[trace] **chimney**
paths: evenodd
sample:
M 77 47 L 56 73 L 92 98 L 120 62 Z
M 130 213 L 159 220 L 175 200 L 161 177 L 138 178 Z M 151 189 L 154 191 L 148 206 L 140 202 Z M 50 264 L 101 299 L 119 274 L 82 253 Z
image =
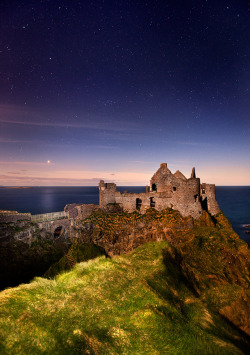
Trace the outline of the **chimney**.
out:
M 195 167 L 192 168 L 191 178 L 196 178 Z

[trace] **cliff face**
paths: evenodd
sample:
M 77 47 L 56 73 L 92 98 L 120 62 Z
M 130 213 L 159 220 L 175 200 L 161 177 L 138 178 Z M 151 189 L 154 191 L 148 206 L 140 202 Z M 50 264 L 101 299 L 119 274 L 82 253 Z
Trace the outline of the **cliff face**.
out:
M 29 220 L 26 219 L 22 220 L 13 220 L 1 218 L 0 227 L 0 289 L 11 286 L 15 286 L 23 282 L 29 282 L 34 276 L 40 276 L 54 263 L 60 259 L 69 248 L 69 242 L 64 238 L 55 239 L 53 234 L 49 232 L 44 228 L 39 228 L 38 224 L 33 223 Z M 23 217 L 20 213 L 19 218 Z M 15 218 L 18 216 L 15 213 Z
M 88 243 L 92 242 L 104 248 L 107 255 L 111 256 L 123 254 L 128 252 L 147 242 L 167 240 L 170 241 L 175 239 L 175 231 L 192 230 L 194 223 L 192 217 L 182 217 L 179 212 L 168 209 L 160 212 L 150 208 L 144 215 L 137 212 L 127 213 L 122 211 L 115 213 L 110 213 L 99 211 L 93 213 L 83 221 L 81 227 L 76 229 L 76 237 L 83 241 Z

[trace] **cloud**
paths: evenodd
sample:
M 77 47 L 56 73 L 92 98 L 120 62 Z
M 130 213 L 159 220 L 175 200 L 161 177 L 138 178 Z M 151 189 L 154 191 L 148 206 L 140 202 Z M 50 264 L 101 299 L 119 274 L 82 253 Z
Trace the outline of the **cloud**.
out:
M 0 138 L 0 145 L 1 143 L 14 144 L 30 144 L 39 146 L 42 144 L 43 146 L 50 147 L 60 147 L 62 148 L 66 146 L 68 147 L 72 146 L 74 147 L 78 146 L 80 147 L 84 145 L 85 148 L 100 149 L 119 149 L 119 147 L 115 145 L 100 145 L 92 144 L 94 145 L 89 144 L 85 144 L 82 142 L 78 142 L 74 143 L 65 141 L 65 142 L 60 144 L 54 143 L 49 143 L 45 141 L 39 140 L 38 139 L 30 140 L 12 139 Z
M 150 175 L 141 172 L 127 171 L 117 171 L 115 174 L 111 171 L 99 171 L 77 170 L 51 170 L 43 169 L 43 167 L 38 167 L 38 171 L 33 171 L 26 175 L 16 175 L 4 173 L 0 176 L 0 184 L 7 186 L 21 186 L 19 185 L 28 186 L 94 186 L 98 185 L 99 181 L 103 180 L 107 182 L 114 182 L 121 186 L 136 185 L 145 185 L 149 181 Z
M 13 184 L 17 184 L 32 185 L 36 186 L 37 185 L 46 185 L 50 184 L 55 185 L 55 184 L 59 186 L 68 185 L 80 186 L 81 185 L 89 185 L 93 186 L 98 185 L 100 180 L 104 180 L 103 179 L 102 177 L 94 178 L 73 178 L 47 177 L 25 176 L 19 176 L 17 177 L 5 174 L 1 175 L 0 176 L 0 181 L 2 185 L 3 183 L 7 186 Z M 111 182 L 111 180 L 106 180 L 107 182 Z
M 182 145 L 197 146 L 214 146 L 217 144 L 212 143 L 196 142 L 175 142 Z
M 27 161 L 29 162 L 21 161 L 0 161 L 0 166 L 1 164 L 4 165 L 21 165 L 38 166 L 48 166 L 48 163 L 46 162 L 31 162 Z M 55 163 L 50 163 L 50 165 L 52 165 Z M 24 171 L 26 171 L 25 169 Z
M 75 178 L 64 178 L 54 177 L 56 178 L 50 177 L 43 177 L 29 176 L 25 176 L 17 177 L 6 175 L 2 174 L 4 175 L 0 175 L 0 179 L 8 179 L 17 180 L 15 179 L 22 180 L 27 180 L 46 181 L 59 180 L 63 181 L 66 180 L 79 181 L 79 182 L 84 180 L 89 182 L 96 181 L 94 182 L 98 181 L 98 182 L 103 179 L 102 177 L 96 178 L 83 179 Z M 12 172 L 11 174 L 13 174 Z
M 34 140 L 35 141 L 29 140 L 13 139 L 1 138 L 0 138 L 0 143 L 11 143 L 9 144 L 16 143 L 35 143 L 38 141 Z
M 12 174 L 19 175 L 21 173 L 19 172 L 8 172 L 8 174 Z
M 44 113 L 37 112 L 31 108 L 26 106 L 25 107 L 12 105 L 0 105 L 0 123 L 12 125 L 22 125 L 42 127 L 67 128 L 84 129 L 123 132 L 136 130 L 137 128 L 134 123 L 128 122 L 127 120 L 119 121 L 114 120 L 106 119 L 106 117 L 90 117 L 83 113 L 80 113 L 76 116 L 79 118 L 72 118 L 72 114 L 70 113 L 67 114 L 58 112 L 48 113 L 44 112 Z
M 148 161 L 136 160 L 132 160 L 128 162 L 131 162 L 129 163 L 143 164 L 154 164 L 156 163 L 152 161 Z

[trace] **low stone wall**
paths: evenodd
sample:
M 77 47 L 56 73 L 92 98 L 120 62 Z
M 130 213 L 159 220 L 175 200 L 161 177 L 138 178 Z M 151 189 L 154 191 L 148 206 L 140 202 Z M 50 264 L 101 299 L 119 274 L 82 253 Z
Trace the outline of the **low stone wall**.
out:
M 72 205 L 68 205 L 65 207 L 65 211 L 67 211 L 69 220 L 70 219 L 78 220 L 82 220 L 88 217 L 93 212 L 99 209 L 100 208 L 99 205 L 91 204 L 70 204 Z
M 68 213 L 64 211 L 59 211 L 61 212 L 55 212 L 43 214 L 31 215 L 31 221 L 36 223 L 44 221 L 51 221 L 66 218 L 68 218 Z
M 19 213 L 16 211 L 0 211 L 0 223 L 14 223 L 18 221 L 25 220 L 31 221 L 31 214 L 29 213 Z

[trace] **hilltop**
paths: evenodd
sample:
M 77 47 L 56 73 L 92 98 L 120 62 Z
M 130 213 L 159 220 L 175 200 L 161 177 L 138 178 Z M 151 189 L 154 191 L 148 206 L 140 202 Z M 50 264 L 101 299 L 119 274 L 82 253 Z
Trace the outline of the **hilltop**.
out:
M 221 213 L 212 218 L 208 213 L 204 212 L 200 219 L 191 223 L 188 217 L 181 217 L 179 213 L 172 210 L 156 211 L 152 209 L 143 214 L 118 212 L 110 213 L 96 212 L 83 221 L 78 231 L 78 239 L 66 254 L 75 266 L 69 271 L 56 271 L 57 265 L 49 271 L 51 279 L 37 278 L 29 284 L 5 290 L 0 293 L 1 329 L 1 342 L 0 353 L 5 354 L 50 353 L 48 354 L 126 354 L 130 353 L 175 354 L 201 353 L 206 354 L 242 354 L 247 352 L 249 345 L 249 250 L 247 244 L 240 240 L 225 216 Z M 78 251 L 83 246 L 87 234 L 92 241 L 99 241 L 99 246 L 103 243 L 120 246 L 120 252 L 125 254 L 108 258 L 101 256 L 87 262 L 81 262 Z M 130 245 L 124 242 L 131 233 L 140 246 L 129 252 L 121 247 Z M 147 242 L 142 236 L 153 236 L 159 241 Z

